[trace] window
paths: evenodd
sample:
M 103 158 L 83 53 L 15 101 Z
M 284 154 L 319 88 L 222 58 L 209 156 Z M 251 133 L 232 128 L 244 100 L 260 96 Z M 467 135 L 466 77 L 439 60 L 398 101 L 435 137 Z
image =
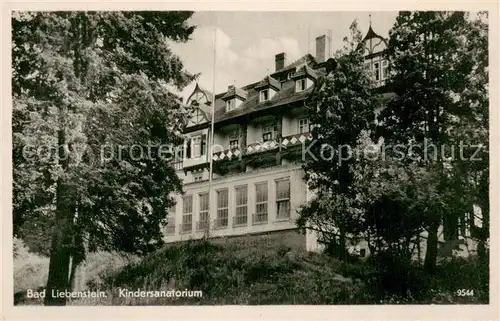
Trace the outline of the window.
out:
M 265 90 L 261 90 L 260 93 L 260 102 L 263 102 L 268 100 L 269 99 L 268 95 L 269 97 L 269 90 L 267 89 Z
M 382 63 L 382 79 L 387 79 L 389 77 L 389 73 L 388 62 L 389 61 L 385 60 Z
M 208 228 L 209 216 L 209 194 L 207 193 L 202 193 L 200 194 L 199 195 L 199 218 L 198 227 L 197 225 L 198 230 L 204 230 Z
M 220 228 L 227 227 L 228 223 L 228 189 L 223 189 L 225 190 L 221 190 L 217 191 L 217 215 L 215 227 Z
M 176 205 L 174 205 L 169 208 L 169 211 L 167 215 L 167 224 L 165 228 L 165 233 L 168 235 L 175 234 L 175 219 L 176 209 Z
M 192 149 L 192 156 L 193 158 L 200 157 L 201 155 L 201 136 L 196 136 L 191 139 Z
M 193 174 L 194 182 L 199 182 L 203 180 L 203 174 L 201 173 L 197 174 Z
M 300 79 L 296 81 L 296 92 L 300 92 L 305 90 L 306 88 L 306 79 L 304 78 L 302 79 Z
M 226 112 L 228 112 L 234 109 L 235 109 L 235 99 L 231 99 L 226 101 Z
M 299 119 L 299 133 L 305 133 L 309 131 L 310 131 L 309 125 L 309 121 L 308 118 L 302 118 L 304 119 Z
M 193 202 L 192 204 L 193 199 L 192 195 L 188 195 L 183 197 L 183 214 L 181 227 L 181 231 L 184 232 L 190 232 L 192 229 L 192 222 Z
M 247 207 L 248 200 L 248 196 L 247 194 L 248 190 L 247 185 L 243 185 L 245 186 L 238 186 L 235 188 L 236 200 L 236 215 L 234 219 L 234 225 L 246 225 L 248 220 L 247 216 L 248 206 Z
M 239 142 L 236 138 L 236 140 L 231 140 L 229 146 L 230 144 L 229 148 L 231 149 L 238 148 L 239 144 Z
M 377 81 L 381 80 L 380 79 L 380 63 L 376 62 L 378 63 L 374 63 L 374 72 L 373 70 L 375 79 Z
M 277 219 L 290 219 L 290 183 L 289 179 L 284 179 L 276 181 L 276 195 L 277 215 Z
M 191 144 L 187 146 L 188 150 L 187 152 L 188 156 L 186 157 L 191 158 L 195 158 L 200 157 L 205 155 L 206 151 L 206 134 L 196 136 L 191 139 Z
M 363 258 L 366 256 L 366 249 L 364 248 L 360 250 L 360 255 L 359 256 Z
M 259 183 L 255 184 L 256 190 L 256 212 L 253 218 L 253 223 L 260 223 L 267 222 L 268 216 L 268 189 L 267 182 L 262 182 L 264 183 Z
M 264 126 L 262 130 L 263 134 L 263 141 L 265 142 L 273 140 L 275 138 L 277 130 L 277 126 L 275 125 L 266 125 L 268 126 Z

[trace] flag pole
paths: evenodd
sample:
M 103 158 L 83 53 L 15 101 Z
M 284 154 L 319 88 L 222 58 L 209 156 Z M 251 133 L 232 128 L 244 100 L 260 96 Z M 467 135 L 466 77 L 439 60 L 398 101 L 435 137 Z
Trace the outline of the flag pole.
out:
M 216 88 L 215 84 L 216 80 L 216 50 L 217 30 L 215 27 L 214 31 L 213 52 L 213 85 L 212 89 L 211 120 L 211 130 L 210 135 L 208 152 L 209 162 L 209 174 L 208 197 L 208 202 L 209 208 L 208 219 L 205 236 L 208 238 L 210 229 L 210 222 L 211 218 L 210 217 L 212 205 L 211 199 L 211 195 L 213 170 L 213 158 L 214 132 L 215 110 L 215 101 L 216 91 L 215 93 Z

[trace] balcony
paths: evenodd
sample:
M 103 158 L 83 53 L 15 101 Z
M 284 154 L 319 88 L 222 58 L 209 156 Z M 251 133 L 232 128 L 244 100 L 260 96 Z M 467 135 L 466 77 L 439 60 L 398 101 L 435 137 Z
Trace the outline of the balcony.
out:
M 238 147 L 237 148 L 227 149 L 223 151 L 214 152 L 212 157 L 213 161 L 229 160 L 233 159 L 234 160 L 241 160 L 241 156 L 243 156 L 244 152 L 243 150 Z
M 264 152 L 268 151 L 277 150 L 281 147 L 282 149 L 286 149 L 286 148 L 300 145 L 313 139 L 312 133 L 309 132 L 305 133 L 300 133 L 287 136 L 283 137 L 279 140 L 272 140 L 264 142 L 258 142 L 247 145 L 245 148 L 239 148 L 227 149 L 223 151 L 218 151 L 213 153 L 213 161 L 230 160 L 241 160 L 242 156 L 255 154 Z

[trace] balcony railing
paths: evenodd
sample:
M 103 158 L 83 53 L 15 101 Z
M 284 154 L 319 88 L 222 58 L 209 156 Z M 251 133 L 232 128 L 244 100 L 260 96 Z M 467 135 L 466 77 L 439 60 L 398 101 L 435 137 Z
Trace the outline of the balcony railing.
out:
M 175 161 L 171 162 L 171 164 L 175 170 L 181 170 L 183 168 L 183 164 L 182 160 L 180 161 Z
M 244 151 L 238 147 L 230 149 L 227 149 L 223 151 L 214 152 L 212 157 L 213 161 L 237 159 L 241 159 L 241 157 L 244 153 Z
M 287 136 L 280 139 L 282 140 L 273 140 L 265 142 L 261 142 L 253 143 L 248 145 L 244 148 L 239 148 L 227 149 L 223 151 L 218 151 L 213 153 L 213 161 L 228 160 L 236 160 L 241 159 L 242 156 L 247 155 L 274 150 L 278 149 L 281 144 L 281 148 L 285 149 L 288 147 L 299 145 L 312 140 L 312 133 L 308 132 L 306 133 L 300 133 Z

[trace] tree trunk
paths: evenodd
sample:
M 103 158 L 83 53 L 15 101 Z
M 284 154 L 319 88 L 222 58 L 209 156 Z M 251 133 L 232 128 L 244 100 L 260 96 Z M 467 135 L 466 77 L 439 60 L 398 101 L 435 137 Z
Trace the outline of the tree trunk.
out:
M 436 268 L 438 248 L 438 237 L 437 232 L 438 234 L 439 221 L 435 220 L 431 225 L 428 230 L 428 235 L 427 239 L 426 252 L 425 256 L 424 267 L 427 272 L 434 272 Z
M 68 278 L 73 235 L 72 237 L 73 212 L 72 203 L 72 196 L 67 185 L 59 181 L 57 188 L 57 193 L 55 226 L 52 239 L 51 251 L 45 301 L 44 305 L 66 305 L 66 298 L 57 297 L 57 291 L 67 291 L 69 286 Z
M 65 305 L 67 300 L 56 295 L 58 291 L 66 291 L 69 286 L 69 271 L 70 259 L 73 248 L 74 231 L 73 230 L 75 207 L 74 197 L 72 189 L 66 181 L 67 177 L 62 177 L 57 180 L 56 195 L 56 211 L 54 229 L 52 239 L 48 278 L 46 289 L 45 305 Z M 60 146 L 58 151 L 59 161 L 65 176 L 69 166 L 69 155 L 64 154 L 67 152 L 62 148 L 67 143 L 65 130 L 61 129 L 58 133 L 58 146 Z M 66 111 L 63 106 L 60 112 L 60 121 L 63 127 L 65 122 L 64 118 Z

